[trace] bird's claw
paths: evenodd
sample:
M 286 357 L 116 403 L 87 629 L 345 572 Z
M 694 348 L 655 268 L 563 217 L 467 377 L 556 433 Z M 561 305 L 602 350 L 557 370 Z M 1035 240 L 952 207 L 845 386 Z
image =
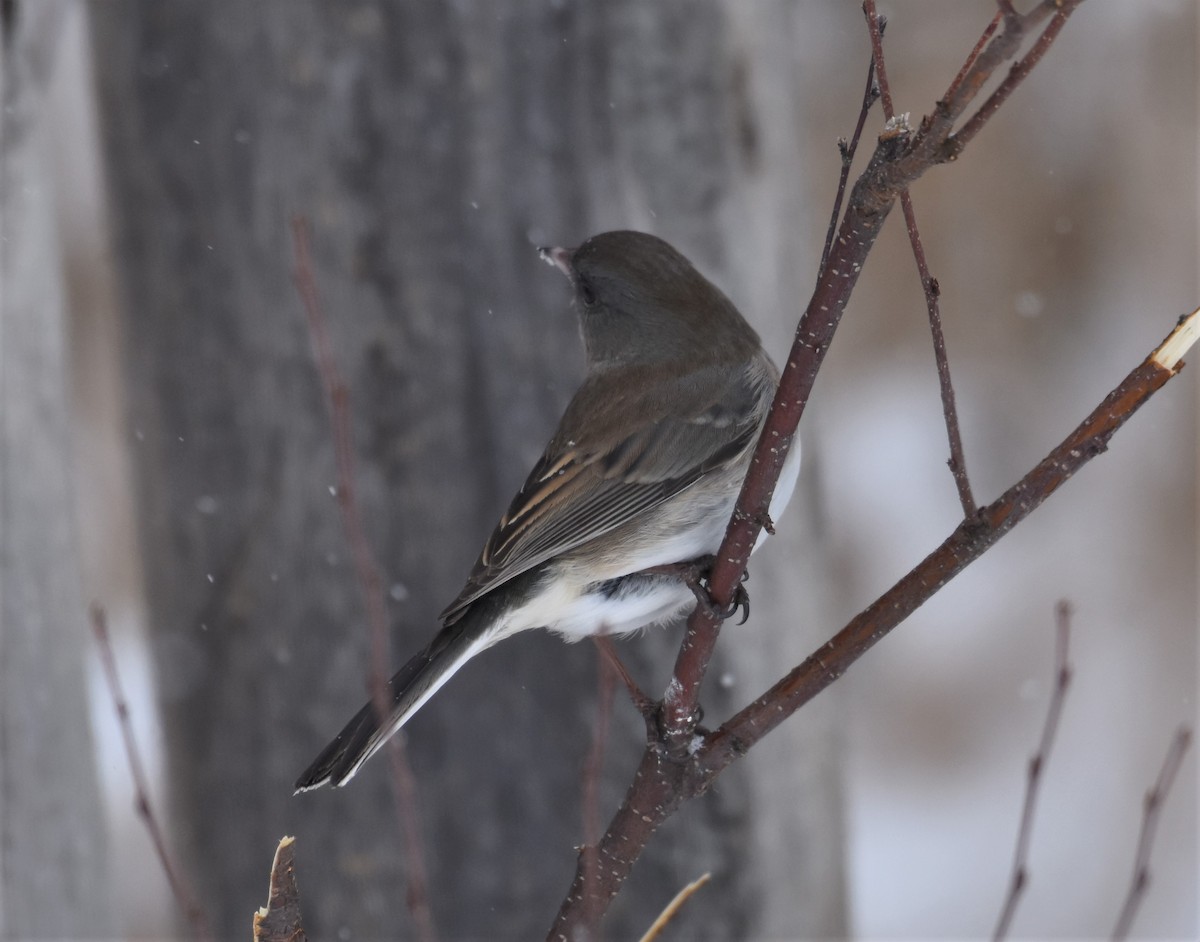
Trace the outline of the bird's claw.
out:
M 738 624 L 739 626 L 745 624 L 750 614 L 750 601 L 749 594 L 744 585 L 746 574 L 741 581 L 735 588 L 733 598 L 728 608 L 720 613 L 722 618 L 727 620 L 737 614 L 740 609 L 742 612 L 742 617 Z
M 715 557 L 709 555 L 689 562 L 652 567 L 644 572 L 660 575 L 670 575 L 681 579 L 692 591 L 698 602 L 711 610 L 722 620 L 727 620 L 742 611 L 743 615 L 739 625 L 745 624 L 749 616 L 749 595 L 744 585 L 750 576 L 748 570 L 743 571 L 729 606 L 723 609 L 716 606 L 709 590 L 709 578 Z

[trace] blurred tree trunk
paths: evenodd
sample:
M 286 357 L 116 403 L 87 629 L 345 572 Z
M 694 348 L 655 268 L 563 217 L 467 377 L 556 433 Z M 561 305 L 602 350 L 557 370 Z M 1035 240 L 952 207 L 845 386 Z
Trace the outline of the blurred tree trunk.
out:
M 99 938 L 111 934 L 103 822 L 88 713 L 84 660 L 89 642 L 71 483 L 67 311 L 43 114 L 67 5 L 52 1 L 14 6 L 3 24 L 2 125 L 0 132 L 0 938 Z
M 582 370 L 567 286 L 536 259 L 536 243 L 573 244 L 595 231 L 622 226 L 657 230 L 730 288 L 747 250 L 726 240 L 756 224 L 730 204 L 762 170 L 745 88 L 757 65 L 731 38 L 730 8 L 713 3 L 170 3 L 124 0 L 91 7 L 120 276 L 124 282 L 128 385 L 151 618 L 168 750 L 173 826 L 222 937 L 246 932 L 279 835 L 295 833 L 306 924 L 311 937 L 409 938 L 404 902 L 404 857 L 388 791 L 387 762 L 373 762 L 347 789 L 291 798 L 292 780 L 364 699 L 369 638 L 330 487 L 336 478 L 328 416 L 291 275 L 290 215 L 305 213 L 314 227 L 316 269 L 337 357 L 352 394 L 360 499 L 389 590 L 394 667 L 434 631 L 437 611 L 456 594 L 486 534 L 539 453 Z M 569 883 L 580 835 L 580 771 L 595 719 L 595 651 L 534 634 L 512 640 L 471 663 L 409 726 L 409 752 L 419 783 L 435 918 L 443 938 L 539 938 Z M 708 869 L 716 882 L 687 905 L 675 931 L 681 939 L 732 939 L 765 931 L 764 900 L 784 898 L 787 914 L 770 918 L 792 935 L 834 936 L 844 931 L 837 784 L 826 734 L 807 733 L 805 756 L 757 766 L 778 777 L 764 787 L 738 769 L 661 833 L 608 923 L 612 939 L 639 934 L 679 886 Z M 737 684 L 714 684 L 705 706 L 719 716 L 778 672 L 777 645 L 757 642 L 757 633 L 789 632 L 802 610 L 781 596 L 737 654 Z M 619 696 L 602 796 L 603 819 L 619 799 L 641 740 L 640 720 Z M 661 631 L 623 646 L 632 669 L 655 692 L 663 687 L 678 634 Z M 759 839 L 794 832 L 776 813 L 804 819 L 803 843 L 765 850 Z M 765 22 L 788 5 L 761 5 Z

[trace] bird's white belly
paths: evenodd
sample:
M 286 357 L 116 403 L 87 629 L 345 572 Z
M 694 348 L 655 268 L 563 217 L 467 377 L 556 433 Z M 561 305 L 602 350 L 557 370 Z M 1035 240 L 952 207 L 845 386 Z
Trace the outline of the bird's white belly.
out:
M 556 622 L 548 627 L 563 635 L 568 640 L 576 640 L 596 634 L 611 635 L 622 635 L 644 627 L 671 620 L 695 598 L 692 592 L 678 580 L 664 579 L 655 581 L 652 586 L 639 586 L 638 591 L 608 598 L 599 593 L 582 594 L 562 609 Z
M 674 501 L 661 505 L 659 525 L 643 528 L 644 540 L 636 538 L 620 544 L 622 552 L 595 558 L 561 560 L 539 591 L 502 618 L 488 644 L 530 628 L 548 628 L 573 641 L 596 634 L 618 635 L 670 620 L 695 601 L 691 589 L 675 576 L 642 580 L 627 590 L 607 594 L 595 590 L 597 584 L 657 566 L 685 562 L 716 552 L 723 538 L 737 495 L 718 488 L 704 507 L 697 507 L 696 497 L 703 503 L 704 496 L 692 492 L 686 522 L 676 517 L 682 506 Z M 770 504 L 770 516 L 776 521 L 784 510 L 794 488 L 800 464 L 800 447 L 797 439 L 786 460 Z M 767 536 L 765 529 L 755 543 L 755 551 Z

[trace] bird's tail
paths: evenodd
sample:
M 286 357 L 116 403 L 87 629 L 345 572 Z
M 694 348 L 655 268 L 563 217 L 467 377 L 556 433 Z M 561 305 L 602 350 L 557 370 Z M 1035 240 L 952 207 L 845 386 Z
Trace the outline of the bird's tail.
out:
M 296 782 L 296 793 L 315 789 L 326 784 L 336 787 L 342 786 L 354 776 L 362 765 L 468 660 L 488 646 L 494 640 L 486 624 L 481 626 L 469 611 L 464 618 L 443 628 L 423 650 L 409 660 L 389 681 L 384 692 L 387 703 L 387 715 L 381 718 L 375 702 L 368 702 L 317 757 Z

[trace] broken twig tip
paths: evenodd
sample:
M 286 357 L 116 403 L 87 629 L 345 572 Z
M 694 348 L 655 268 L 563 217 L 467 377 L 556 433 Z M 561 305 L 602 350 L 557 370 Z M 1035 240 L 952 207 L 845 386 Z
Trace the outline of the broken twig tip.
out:
M 658 939 L 665 928 L 691 896 L 708 883 L 711 877 L 711 873 L 707 872 L 680 890 L 643 936 L 639 942 L 654 942 Z
M 1151 355 L 1150 360 L 1173 373 L 1178 371 L 1183 357 L 1200 337 L 1200 307 L 1190 314 L 1182 317 L 1176 327 L 1166 339 Z

